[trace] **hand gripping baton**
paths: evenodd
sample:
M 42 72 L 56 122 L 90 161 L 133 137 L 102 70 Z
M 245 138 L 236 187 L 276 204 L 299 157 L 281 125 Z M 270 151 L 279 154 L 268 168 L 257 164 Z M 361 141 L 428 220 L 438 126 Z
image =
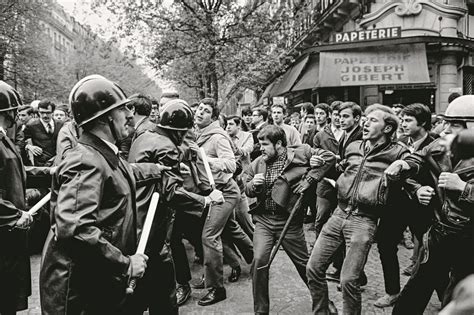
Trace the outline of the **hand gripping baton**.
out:
M 207 156 L 205 152 L 204 148 L 201 147 L 200 150 L 201 155 L 206 173 L 209 181 L 209 183 L 212 189 L 215 189 L 215 182 L 212 174 Z M 211 208 L 211 203 L 209 206 L 208 214 L 208 218 L 210 218 Z
M 159 200 L 159 192 L 154 192 L 152 196 L 150 204 L 145 220 L 142 232 L 136 252 L 136 254 L 144 254 L 150 233 L 152 225 L 158 204 Z M 132 279 L 126 289 L 126 294 L 129 295 L 133 294 L 136 286 L 136 279 Z
M 36 204 L 28 211 L 28 214 L 32 215 L 32 216 L 36 214 L 46 203 L 50 201 L 51 196 L 51 192 L 50 192 L 46 195 Z

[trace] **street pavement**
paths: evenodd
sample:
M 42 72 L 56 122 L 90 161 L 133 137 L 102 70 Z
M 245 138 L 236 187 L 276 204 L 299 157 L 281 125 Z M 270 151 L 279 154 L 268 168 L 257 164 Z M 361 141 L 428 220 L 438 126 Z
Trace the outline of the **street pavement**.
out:
M 279 251 L 270 269 L 270 314 L 287 314 L 298 315 L 311 313 L 311 300 L 309 292 L 297 273 L 292 263 L 284 251 Z M 238 283 L 226 283 L 227 299 L 214 305 L 203 307 L 197 305 L 197 301 L 206 294 L 206 290 L 193 290 L 190 300 L 180 308 L 180 314 L 188 314 L 192 315 L 205 314 L 215 315 L 222 314 L 253 314 L 253 305 L 251 279 L 248 266 L 242 263 L 242 275 Z M 381 309 L 373 306 L 373 302 L 384 294 L 384 286 L 382 270 L 376 245 L 375 243 L 371 250 L 365 269 L 368 279 L 368 283 L 364 288 L 362 295 L 362 314 L 391 314 L 391 308 Z M 40 260 L 40 255 L 31 257 L 32 271 L 32 283 L 33 293 L 29 300 L 30 310 L 17 313 L 21 315 L 37 315 L 41 314 L 40 308 L 38 283 Z M 329 281 L 329 294 L 341 314 L 342 308 L 342 295 L 336 288 L 336 283 Z M 401 269 L 408 265 L 411 251 L 399 246 L 399 257 Z M 437 314 L 440 307 L 436 294 L 434 294 L 424 314 Z M 314 232 L 309 229 L 309 225 L 305 225 L 305 231 L 308 247 L 314 242 L 315 237 Z M 193 277 L 197 279 L 203 274 L 200 265 L 192 264 Z M 226 266 L 224 270 L 226 280 L 230 272 L 230 267 Z M 188 248 L 188 256 L 193 258 L 193 250 Z M 402 275 L 401 279 L 403 284 L 407 281 L 408 277 Z

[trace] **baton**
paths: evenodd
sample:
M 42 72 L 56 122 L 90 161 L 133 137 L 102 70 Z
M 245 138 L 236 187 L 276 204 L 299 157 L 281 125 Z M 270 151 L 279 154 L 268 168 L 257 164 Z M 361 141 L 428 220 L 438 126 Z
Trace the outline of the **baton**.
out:
M 51 196 L 51 192 L 50 192 L 46 195 L 37 203 L 28 211 L 28 214 L 32 215 L 32 216 L 36 214 L 46 203 L 50 201 Z
M 266 269 L 264 268 L 269 268 L 276 255 L 289 228 L 291 222 L 296 213 L 301 207 L 303 199 L 303 194 L 300 194 L 283 228 L 279 238 L 276 244 L 272 249 L 269 261 L 266 265 L 258 267 L 257 270 Z
M 145 220 L 142 232 L 136 252 L 136 254 L 144 254 L 150 233 L 152 225 L 158 204 L 159 200 L 159 192 L 154 192 L 152 196 L 151 200 Z M 126 289 L 126 294 L 129 295 L 133 294 L 136 286 L 136 279 L 132 279 Z
M 203 147 L 200 147 L 200 151 L 202 158 L 204 166 L 209 182 L 210 185 L 212 189 L 215 189 L 215 182 L 212 174 L 207 156 Z M 209 206 L 208 214 L 208 218 L 210 218 L 211 208 L 211 203 Z

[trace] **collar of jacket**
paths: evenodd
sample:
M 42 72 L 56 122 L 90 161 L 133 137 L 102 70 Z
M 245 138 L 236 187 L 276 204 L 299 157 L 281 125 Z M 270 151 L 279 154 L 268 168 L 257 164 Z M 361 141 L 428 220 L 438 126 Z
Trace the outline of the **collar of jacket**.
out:
M 231 144 L 233 143 L 229 136 L 220 125 L 218 120 L 216 120 L 209 125 L 199 131 L 196 142 L 198 146 L 202 146 L 211 136 L 215 134 L 219 134 L 225 137 Z
M 388 147 L 393 143 L 395 143 L 390 139 L 386 139 L 386 141 L 382 143 L 378 144 L 377 144 L 373 147 L 366 153 L 364 155 L 374 154 L 379 152 L 382 151 Z M 367 144 L 367 140 L 362 140 L 360 146 L 362 152 L 365 152 L 366 144 Z
M 287 147 L 286 155 L 287 155 L 286 161 L 285 164 L 283 171 L 285 171 L 290 165 L 294 159 L 295 155 L 295 148 L 293 147 Z M 267 164 L 265 160 L 260 156 L 259 158 L 260 168 L 266 171 Z M 302 145 L 297 145 L 300 146 Z
M 86 131 L 84 131 L 80 137 L 78 141 L 79 143 L 93 147 L 96 150 L 103 155 L 103 156 L 112 167 L 115 170 L 118 166 L 119 162 L 119 158 L 108 145 L 104 142 L 98 137 L 91 133 Z

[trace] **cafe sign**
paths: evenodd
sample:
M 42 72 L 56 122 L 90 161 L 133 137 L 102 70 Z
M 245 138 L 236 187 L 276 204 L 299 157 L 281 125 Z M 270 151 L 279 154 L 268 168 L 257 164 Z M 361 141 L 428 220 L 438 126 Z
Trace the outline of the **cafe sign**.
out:
M 425 48 L 424 44 L 407 44 L 405 45 L 374 47 L 368 47 L 360 51 L 345 51 L 323 52 L 320 55 L 320 73 L 319 78 L 321 87 L 342 86 L 353 86 L 376 85 L 399 84 L 430 83 Z
M 333 43 L 345 43 L 365 41 L 374 40 L 381 40 L 386 39 L 397 38 L 401 37 L 401 27 L 391 27 L 389 28 L 384 28 L 368 30 L 351 31 L 349 32 L 336 33 L 333 38 Z

